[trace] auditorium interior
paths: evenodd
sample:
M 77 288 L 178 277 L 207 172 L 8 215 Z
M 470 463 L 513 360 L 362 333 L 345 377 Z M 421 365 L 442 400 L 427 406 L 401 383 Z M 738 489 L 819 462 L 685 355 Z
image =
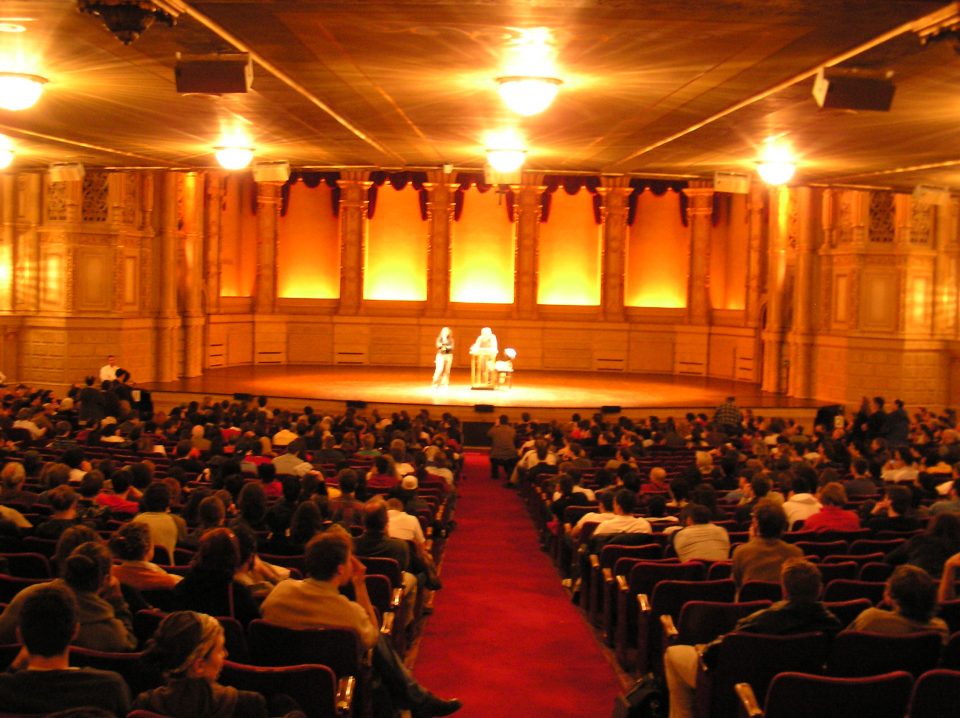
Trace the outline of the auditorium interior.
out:
M 960 2 L 915 0 L 4 0 L 0 5 L 0 368 L 7 388 L 22 384 L 64 395 L 113 357 L 160 411 L 206 397 L 247 402 L 260 395 L 269 407 L 329 414 L 431 410 L 431 420 L 462 427 L 465 444 L 456 492 L 441 484 L 429 522 L 443 585 L 402 648 L 419 679 L 442 695 L 463 697 L 463 716 L 609 716 L 660 715 L 635 680 L 664 671 L 660 632 L 627 574 L 617 576 L 569 532 L 581 514 L 552 511 L 553 492 L 521 473 L 513 494 L 489 478 L 488 430 L 500 412 L 566 421 L 574 411 L 613 427 L 626 417 L 711 412 L 730 395 L 745 409 L 811 424 L 818 409 L 839 404 L 851 415 L 867 396 L 937 413 L 960 403 Z M 845 569 L 823 568 L 826 577 L 858 583 L 864 561 L 852 545 L 861 539 L 882 554 L 912 539 L 917 530 L 892 536 L 836 531 L 833 549 Z M 474 340 L 488 326 L 516 357 L 477 392 Z M 695 467 L 693 448 L 645 455 L 636 467 L 645 485 L 655 466 L 673 480 Z M 451 386 L 431 386 L 441 326 L 453 329 Z M 729 560 L 706 561 L 696 578 L 733 592 Z M 736 715 L 731 689 L 717 704 L 696 707 L 698 718 Z M 734 520 L 720 496 L 732 542 L 746 542 L 751 523 Z M 893 680 L 905 709 L 914 677 Z M 931 663 L 960 669 L 960 633 L 952 634 L 953 662 Z M 960 599 L 950 598 L 949 628 L 960 629 Z M 648 556 L 659 560 L 671 550 L 659 537 Z M 158 479 L 181 456 L 158 460 Z M 339 473 L 314 461 L 331 485 Z M 369 693 L 355 715 L 372 716 Z M 829 555 L 811 540 L 803 554 Z M 119 465 L 143 458 L 120 452 Z

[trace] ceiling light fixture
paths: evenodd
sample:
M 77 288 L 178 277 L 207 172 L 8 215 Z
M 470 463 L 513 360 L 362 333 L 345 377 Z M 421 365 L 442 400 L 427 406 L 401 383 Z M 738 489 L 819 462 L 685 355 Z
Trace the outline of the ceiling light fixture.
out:
M 42 94 L 44 85 L 49 80 L 38 75 L 14 72 L 0 72 L 0 108 L 12 111 L 19 111 L 27 109 L 35 105 Z
M 238 170 L 246 168 L 252 160 L 254 155 L 254 150 L 250 147 L 228 146 L 214 147 L 217 160 L 221 167 L 228 170 Z
M 784 185 L 792 179 L 796 170 L 796 164 L 788 147 L 773 140 L 767 139 L 761 159 L 757 166 L 758 173 L 764 182 L 771 185 Z
M 513 111 L 524 116 L 531 116 L 541 113 L 549 107 L 557 95 L 562 80 L 552 77 L 528 76 L 515 75 L 499 77 L 496 80 L 499 85 L 499 92 L 506 105 Z
M 175 24 L 180 11 L 176 6 L 166 0 L 77 0 L 78 9 L 82 12 L 99 16 L 109 31 L 126 46 L 138 39 L 157 20 L 171 27 Z
M 525 160 L 526 150 L 517 148 L 510 149 L 506 148 L 500 149 L 487 149 L 488 164 L 498 172 L 507 173 L 515 172 L 521 168 Z

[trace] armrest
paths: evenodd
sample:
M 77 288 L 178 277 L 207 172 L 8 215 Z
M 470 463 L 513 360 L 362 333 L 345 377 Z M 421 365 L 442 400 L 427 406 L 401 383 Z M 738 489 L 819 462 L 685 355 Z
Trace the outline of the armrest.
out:
M 640 614 L 649 614 L 651 611 L 651 607 L 648 595 L 646 594 L 637 594 L 638 610 Z
M 605 583 L 613 583 L 614 579 L 612 568 L 607 567 L 602 569 L 602 576 Z
M 736 683 L 735 690 L 740 700 L 743 709 L 749 718 L 763 718 L 763 712 L 759 705 L 752 687 L 747 683 Z
M 391 612 L 386 612 L 383 616 L 380 629 L 380 633 L 387 636 L 391 636 L 393 631 L 393 627 L 395 619 L 395 613 Z
M 590 554 L 589 559 L 590 566 L 592 570 L 599 570 L 600 566 L 599 559 L 598 555 L 594 554 Z
M 626 577 L 618 574 L 615 578 L 618 592 L 625 594 L 629 591 L 629 585 Z
M 352 713 L 356 679 L 354 676 L 346 676 L 338 680 L 337 692 L 335 700 L 337 712 L 342 716 L 348 716 Z
M 664 638 L 666 643 L 671 645 L 676 643 L 679 636 L 679 632 L 672 617 L 668 614 L 664 614 L 660 616 Z
M 404 590 L 401 586 L 393 589 L 391 593 L 390 608 L 391 611 L 397 611 L 401 604 L 403 597 Z

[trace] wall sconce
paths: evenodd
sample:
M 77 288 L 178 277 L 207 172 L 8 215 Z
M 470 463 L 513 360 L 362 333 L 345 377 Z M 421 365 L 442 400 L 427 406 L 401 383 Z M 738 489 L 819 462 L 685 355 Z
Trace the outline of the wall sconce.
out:
M 14 157 L 14 152 L 12 140 L 8 137 L 4 135 L 0 135 L 0 170 L 8 168 L 12 164 Z
M 499 92 L 506 105 L 514 112 L 521 115 L 528 116 L 539 114 L 548 108 L 555 98 L 562 83 L 560 79 L 552 77 L 524 76 L 516 75 L 499 77 L 496 80 L 499 85 Z
M 45 78 L 37 75 L 13 72 L 0 72 L 0 108 L 11 111 L 21 111 L 34 106 L 42 94 L 44 84 L 49 81 Z

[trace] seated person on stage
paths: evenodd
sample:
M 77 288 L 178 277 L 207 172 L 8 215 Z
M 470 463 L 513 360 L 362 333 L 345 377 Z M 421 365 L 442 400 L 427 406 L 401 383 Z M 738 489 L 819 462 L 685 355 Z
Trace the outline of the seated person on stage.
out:
M 939 633 L 945 643 L 949 636 L 949 630 L 944 620 L 935 616 L 937 609 L 937 584 L 927 572 L 920 568 L 910 565 L 902 565 L 897 567 L 887 581 L 884 594 L 884 603 L 892 606 L 892 611 L 874 607 L 864 610 L 849 626 L 846 630 L 900 635 L 918 632 L 931 631 Z
M 739 620 L 733 631 L 773 635 L 786 635 L 820 631 L 833 636 L 842 628 L 840 622 L 818 599 L 822 586 L 821 574 L 815 565 L 801 558 L 794 558 L 784 563 L 781 573 L 781 585 L 785 599 Z M 703 648 L 703 660 L 709 666 L 711 654 L 723 639 L 723 635 L 707 646 L 678 645 L 669 647 L 663 656 L 670 703 L 669 718 L 690 718 L 693 714 L 694 698 L 700 653 L 698 648 Z
M 488 381 L 492 381 L 492 373 L 496 357 L 499 351 L 497 337 L 493 333 L 490 327 L 483 327 L 480 334 L 470 348 L 470 354 L 485 357 L 484 370 Z
M 312 539 L 307 546 L 305 557 L 306 578 L 302 580 L 289 579 L 280 583 L 263 602 L 262 611 L 264 619 L 271 623 L 293 629 L 322 628 L 345 628 L 354 630 L 365 647 L 373 649 L 373 666 L 384 683 L 395 707 L 411 709 L 413 718 L 450 715 L 461 707 L 459 700 L 442 700 L 421 686 L 408 671 L 388 640 L 379 632 L 376 614 L 368 596 L 364 578 L 365 566 L 353 555 L 350 536 L 339 528 L 334 527 Z M 352 582 L 356 597 L 352 602 L 340 593 L 340 587 Z
M 169 716 L 190 716 L 196 718 L 216 718 L 230 715 L 234 718 L 266 718 L 268 713 L 264 695 L 221 685 L 217 681 L 227 655 L 223 628 L 217 620 L 208 615 L 189 611 L 179 611 L 166 616 L 147 645 L 143 658 L 145 662 L 159 667 L 167 683 L 163 686 L 141 693 L 134 702 L 135 708 Z
M 23 647 L 8 672 L 0 673 L 0 704 L 6 713 L 43 714 L 79 707 L 97 707 L 120 716 L 126 715 L 130 708 L 129 690 L 122 677 L 116 673 L 92 668 L 70 668 L 69 663 L 69 645 L 79 632 L 76 603 L 69 589 L 53 584 L 42 584 L 23 602 L 16 633 Z

